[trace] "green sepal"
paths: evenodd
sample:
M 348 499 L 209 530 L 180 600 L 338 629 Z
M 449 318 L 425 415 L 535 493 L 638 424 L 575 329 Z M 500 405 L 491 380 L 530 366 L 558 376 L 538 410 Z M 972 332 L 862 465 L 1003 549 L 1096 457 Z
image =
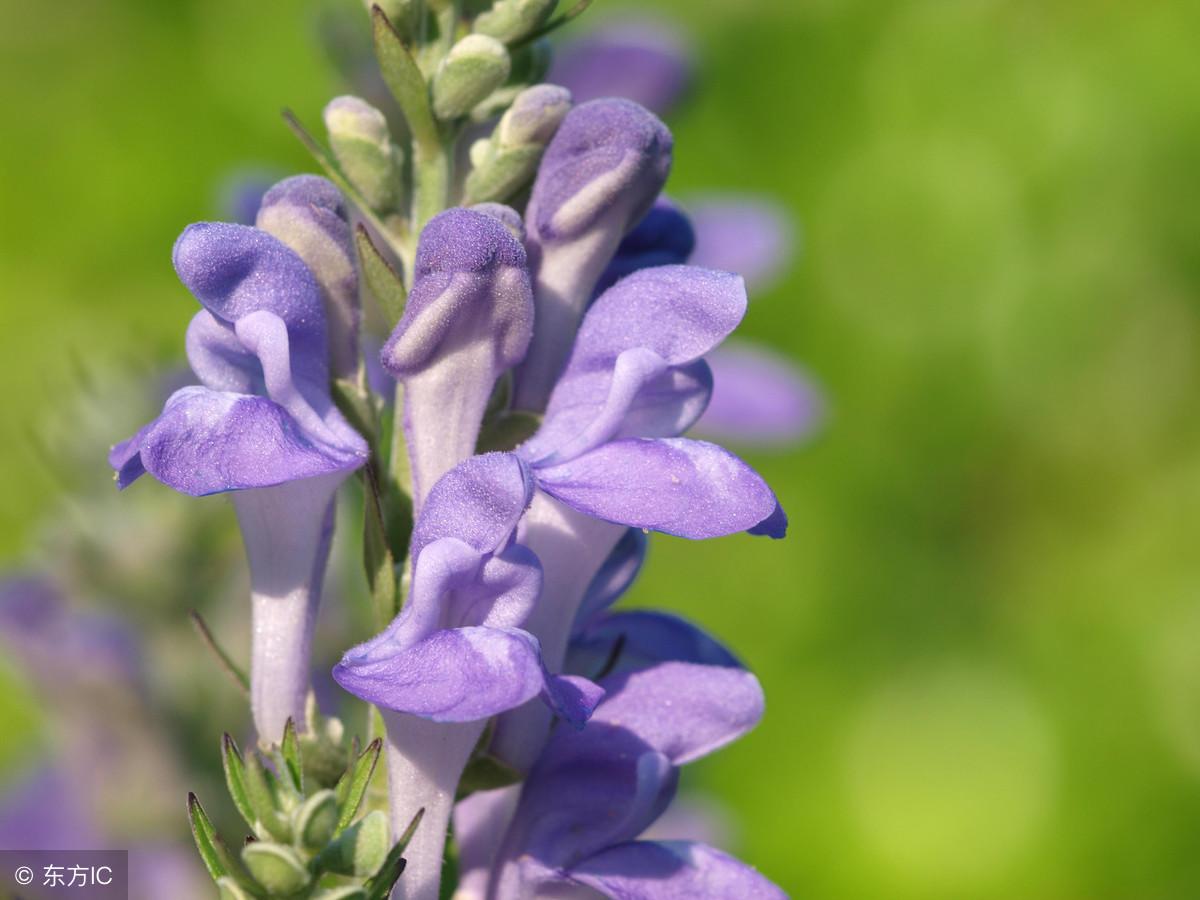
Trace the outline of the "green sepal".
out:
M 526 145 L 496 151 L 480 166 L 472 170 L 465 182 L 465 204 L 488 202 L 504 202 L 516 194 L 531 182 L 545 148 L 540 145 Z
M 267 890 L 271 896 L 287 897 L 298 893 L 311 883 L 311 874 L 306 864 L 292 847 L 271 842 L 255 841 L 245 846 L 242 851 L 242 861 L 257 883 Z
M 403 854 L 422 819 L 425 811 L 422 807 L 414 817 L 402 835 L 389 852 L 383 864 L 375 875 L 365 884 L 368 900 L 384 900 L 403 872 L 404 865 Z
M 222 739 L 222 759 L 227 788 L 235 806 L 242 817 L 252 829 L 256 828 L 256 815 L 247 790 L 245 764 L 235 740 L 226 732 Z
M 292 834 L 287 821 L 279 813 L 278 793 L 273 773 L 266 769 L 256 752 L 246 755 L 243 771 L 243 781 L 249 805 L 256 820 L 254 824 L 255 831 L 265 838 L 269 837 L 281 841 L 290 841 Z
M 229 876 L 224 876 L 216 881 L 218 887 L 220 900 L 250 900 L 254 895 L 249 892 L 234 879 Z
M 456 799 L 460 800 L 475 792 L 495 789 L 509 786 L 521 782 L 523 774 L 490 754 L 482 754 L 472 759 L 465 768 L 459 782 Z
M 376 875 L 388 857 L 390 840 L 387 814 L 380 810 L 375 810 L 348 828 L 322 850 L 316 860 L 317 866 L 322 870 L 342 875 L 364 878 Z
M 440 139 L 429 101 L 429 93 L 424 76 L 402 37 L 379 6 L 375 4 L 372 8 L 373 36 L 376 55 L 384 81 L 403 112 L 415 142 L 423 153 L 432 155 L 439 152 Z
M 375 738 L 350 766 L 334 789 L 338 804 L 339 814 L 335 835 L 340 833 L 349 827 L 360 808 L 369 786 L 382 750 L 382 738 Z
M 227 878 L 256 893 L 256 889 L 243 868 L 231 854 L 218 834 L 194 793 L 188 792 L 188 808 L 189 822 L 196 847 L 208 872 L 216 883 L 223 878 Z
M 294 721 L 289 717 L 286 723 L 280 749 L 280 753 L 284 763 L 284 769 L 296 794 L 302 796 L 304 792 L 303 770 L 297 733 Z
M 365 226 L 360 223 L 356 226 L 355 239 L 356 247 L 364 280 L 368 288 L 377 301 L 388 320 L 389 327 L 393 327 L 399 322 L 405 307 L 407 292 L 403 279 L 383 256 L 373 242 Z
M 333 838 L 338 822 L 338 805 L 334 791 L 326 789 L 316 792 L 306 799 L 296 811 L 293 820 L 293 828 L 298 846 L 311 852 L 319 851 Z
M 533 436 L 541 425 L 542 416 L 526 412 L 510 412 L 499 416 L 484 424 L 477 440 L 476 453 L 483 453 L 495 451 L 506 452 L 515 448 Z

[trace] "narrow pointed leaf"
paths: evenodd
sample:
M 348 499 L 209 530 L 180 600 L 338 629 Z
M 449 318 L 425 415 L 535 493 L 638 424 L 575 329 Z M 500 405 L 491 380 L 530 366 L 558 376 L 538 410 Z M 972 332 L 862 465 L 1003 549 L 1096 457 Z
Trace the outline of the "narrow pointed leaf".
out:
M 363 277 L 369 290 L 379 303 L 388 320 L 389 326 L 394 326 L 402 316 L 406 300 L 407 293 L 403 278 L 383 256 L 374 243 L 366 227 L 359 222 L 355 232 L 355 242 Z
M 548 21 L 542 26 L 510 44 L 510 49 L 517 49 L 527 45 L 551 33 L 580 15 L 589 8 L 593 0 L 580 0 L 575 5 L 560 15 Z
M 378 626 L 382 628 L 392 619 L 396 611 L 396 564 L 388 543 L 378 474 L 373 460 L 368 466 L 364 467 L 364 517 L 363 562 L 375 607 Z
M 225 733 L 222 740 L 222 758 L 227 787 L 236 808 L 248 825 L 253 829 L 256 824 L 256 817 L 246 788 L 245 763 L 234 740 L 229 734 Z
M 284 819 L 279 814 L 272 775 L 266 770 L 257 754 L 251 753 L 246 757 L 243 772 L 243 780 L 247 797 L 252 813 L 256 820 L 255 830 L 264 832 L 259 837 L 267 836 L 282 841 L 290 840 L 291 832 Z
M 303 772 L 298 739 L 294 721 L 290 718 L 286 722 L 281 748 L 281 753 L 286 771 L 297 794 L 303 794 Z
M 357 814 L 367 791 L 382 749 L 382 738 L 375 738 L 357 758 L 336 786 L 335 791 L 339 806 L 339 817 L 335 833 L 339 834 L 347 828 Z
M 417 145 L 428 151 L 436 151 L 439 140 L 436 123 L 431 112 L 428 88 L 418 65 L 401 37 L 378 5 L 372 7 L 373 33 L 376 54 L 384 80 L 404 114 Z
M 456 799 L 462 799 L 472 793 L 479 791 L 490 790 L 508 786 L 519 782 L 523 777 L 521 773 L 488 753 L 472 759 L 465 769 L 459 783 Z
M 212 653 L 222 671 L 228 676 L 245 696 L 249 697 L 249 681 L 245 673 L 234 663 L 232 659 L 219 645 L 202 617 L 195 609 L 188 614 L 191 621 L 205 647 Z
M 226 847 L 199 802 L 195 794 L 188 792 L 188 814 L 194 841 L 207 870 L 215 882 L 225 877 L 231 877 L 237 868 Z
M 403 872 L 405 862 L 402 857 L 424 815 L 424 807 L 417 812 L 404 832 L 392 848 L 379 872 L 367 883 L 366 888 L 369 900 L 384 900 Z

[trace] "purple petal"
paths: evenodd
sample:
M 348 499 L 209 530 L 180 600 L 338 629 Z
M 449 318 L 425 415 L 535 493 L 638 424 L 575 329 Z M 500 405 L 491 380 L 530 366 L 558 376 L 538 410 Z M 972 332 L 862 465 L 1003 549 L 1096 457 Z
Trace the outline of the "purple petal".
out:
M 636 104 L 622 100 L 598 100 L 578 106 L 566 116 L 541 161 L 526 215 L 537 311 L 534 335 L 527 357 L 518 373 L 516 401 L 519 408 L 541 410 L 565 359 L 574 333 L 601 274 L 625 234 L 647 213 L 661 189 L 671 165 L 672 143 L 670 133 L 657 118 Z
M 740 667 L 741 663 L 729 650 L 697 626 L 674 614 L 645 610 L 636 610 L 603 615 L 572 640 L 566 670 L 592 676 L 610 665 L 613 673 L 629 672 L 672 661 L 724 667 Z
M 459 879 L 458 892 L 471 900 L 484 900 L 487 894 L 490 870 L 510 818 L 519 798 L 521 786 L 517 784 L 503 788 L 473 793 L 456 804 L 453 816 L 453 826 L 459 853 Z
M 454 537 L 470 545 L 481 553 L 492 553 L 506 543 L 532 499 L 533 483 L 527 467 L 514 453 L 489 453 L 470 458 L 450 471 L 434 485 L 416 522 L 412 542 L 412 555 L 415 560 L 426 545 L 442 537 Z
M 361 313 L 359 306 L 358 284 L 350 224 L 344 200 L 337 188 L 326 179 L 311 175 L 302 175 L 283 180 L 266 192 L 257 216 L 257 227 L 273 235 L 299 255 L 316 279 L 322 294 L 329 334 L 329 352 L 333 373 L 339 377 L 351 377 L 358 369 L 358 332 Z
M 470 627 L 438 631 L 401 653 L 357 662 L 348 656 L 334 668 L 334 678 L 344 689 L 377 706 L 442 722 L 465 722 L 483 719 L 518 706 L 539 695 L 565 702 L 570 713 L 578 716 L 597 691 L 591 689 L 586 696 L 577 686 L 562 684 L 562 680 L 549 675 L 541 664 L 538 641 L 526 632 L 513 628 Z
M 697 361 L 722 341 L 739 323 L 746 309 L 745 285 L 737 275 L 686 266 L 666 266 L 637 271 L 605 292 L 586 314 L 567 364 L 550 398 L 543 427 L 521 451 L 529 459 L 562 462 L 615 437 L 675 437 L 700 415 L 708 399 L 709 371 Z
M 645 533 L 634 527 L 625 532 L 588 587 L 576 617 L 576 630 L 582 630 L 599 614 L 614 604 L 629 588 L 639 573 L 644 563 L 648 544 Z
M 713 373 L 713 389 L 709 405 L 694 427 L 696 433 L 722 441 L 761 445 L 787 445 L 805 438 L 821 425 L 825 406 L 819 391 L 790 360 L 758 346 L 743 343 L 724 345 L 708 354 L 706 359 Z
M 292 368 L 298 378 L 317 385 L 324 385 L 328 379 L 326 332 L 320 288 L 312 274 L 299 256 L 275 237 L 255 228 L 225 223 L 197 223 L 187 227 L 177 240 L 173 252 L 174 265 L 179 278 L 214 317 L 231 325 L 244 316 L 259 310 L 271 311 L 285 322 L 291 340 Z
M 6 786 L 0 798 L 0 848 L 8 850 L 75 850 L 101 847 L 103 843 L 92 811 L 88 809 L 78 785 L 72 783 L 65 772 L 46 766 L 23 780 Z
M 304 432 L 280 405 L 266 398 L 188 387 L 171 395 L 161 416 L 139 435 L 140 462 L 154 477 L 178 491 L 197 496 L 232 490 L 265 487 L 337 471 L 350 471 L 362 465 L 366 458 L 365 444 L 335 446 L 316 440 Z M 128 483 L 129 462 L 121 469 L 121 481 Z
M 640 269 L 687 263 L 697 241 L 689 219 L 678 206 L 664 196 L 660 196 L 647 214 L 624 238 L 600 278 L 596 288 L 597 293 L 602 293 L 622 278 Z
M 578 510 L 603 520 L 695 539 L 723 536 L 750 529 L 774 515 L 779 504 L 764 480 L 740 459 L 716 445 L 685 439 L 625 439 L 606 444 L 565 464 L 537 469 L 538 484 L 544 491 Z
M 266 392 L 260 362 L 238 339 L 232 325 L 216 317 L 206 309 L 200 309 L 189 323 L 185 339 L 186 354 L 192 371 L 204 386 L 213 390 L 250 394 L 260 394 Z
M 405 387 L 404 427 L 413 471 L 414 498 L 419 509 L 427 492 L 442 474 L 473 453 L 483 416 L 498 375 L 521 360 L 529 343 L 533 326 L 533 303 L 524 250 L 502 221 L 490 215 L 466 209 L 452 209 L 434 217 L 422 232 L 416 260 L 416 273 L 403 316 L 380 354 L 384 365 Z
M 666 114 L 679 100 L 692 78 L 691 54 L 678 32 L 667 24 L 654 20 L 636 19 L 612 23 L 564 46 L 555 56 L 547 81 L 567 87 L 578 102 L 604 97 L 624 97 L 637 102 L 660 115 Z
M 692 264 L 738 272 L 755 289 L 765 289 L 791 264 L 796 252 L 795 227 L 788 212 L 778 204 L 764 198 L 732 196 L 697 200 L 687 204 L 696 236 L 695 249 L 691 258 Z
M 686 898 L 737 898 L 741 900 L 786 900 L 786 894 L 753 868 L 722 852 L 703 844 L 679 841 L 662 842 L 636 841 L 608 848 L 573 867 L 568 873 L 571 878 L 595 889 L 614 900 L 682 900 Z
M 591 728 L 598 730 L 605 724 L 619 727 L 635 735 L 648 746 L 664 754 L 675 767 L 691 762 L 735 740 L 753 728 L 762 717 L 764 706 L 763 693 L 757 677 L 741 668 L 683 662 L 667 662 L 647 669 L 610 675 L 600 682 L 607 695 L 595 712 Z M 586 740 L 586 732 L 577 736 L 559 730 L 551 741 L 569 747 L 574 741 Z

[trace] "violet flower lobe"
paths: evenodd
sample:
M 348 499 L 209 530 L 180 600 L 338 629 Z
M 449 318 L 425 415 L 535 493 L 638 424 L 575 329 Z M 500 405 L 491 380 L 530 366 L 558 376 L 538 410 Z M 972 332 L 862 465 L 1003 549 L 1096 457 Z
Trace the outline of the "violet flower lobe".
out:
M 431 490 L 414 529 L 412 548 L 414 562 L 411 599 L 386 631 L 346 654 L 333 673 L 341 687 L 383 709 L 387 726 L 392 822 L 407 822 L 422 807 L 426 816 L 406 854 L 408 862 L 401 888 L 408 899 L 438 897 L 443 843 L 460 775 L 489 718 L 538 697 L 568 723 L 582 726 L 599 697 L 599 688 L 584 679 L 551 675 L 541 661 L 538 640 L 520 627 L 531 612 L 543 583 L 540 564 L 532 552 L 514 541 L 515 526 L 530 502 L 533 488 L 523 461 L 510 453 L 475 456 L 446 474 Z
M 329 349 L 321 286 L 305 261 L 277 238 L 257 228 L 220 223 L 190 225 L 176 242 L 173 258 L 179 278 L 205 307 L 191 320 L 186 343 L 189 363 L 202 384 L 181 389 L 168 398 L 162 414 L 109 454 L 122 489 L 147 472 L 177 491 L 197 496 L 231 491 L 249 558 L 252 594 L 251 704 L 260 737 L 269 742 L 280 739 L 289 716 L 301 725 L 308 683 L 309 646 L 333 524 L 333 499 L 338 485 L 367 459 L 367 445 L 336 409 L 329 394 Z
M 672 662 L 637 671 L 610 675 L 601 682 L 606 694 L 583 731 L 556 728 L 530 773 L 492 868 L 485 896 L 489 900 L 523 900 L 560 895 L 562 885 L 582 885 L 616 900 L 694 897 L 774 900 L 785 897 L 781 890 L 749 866 L 707 845 L 683 841 L 650 841 L 637 839 L 666 809 L 675 793 L 680 767 L 740 737 L 756 724 L 764 711 L 761 688 L 753 675 L 741 669 Z
M 380 357 L 385 368 L 404 385 L 403 425 L 412 471 L 414 504 L 418 513 L 425 496 L 442 475 L 473 453 L 484 413 L 497 377 L 522 359 L 532 336 L 534 309 L 524 248 L 501 218 L 486 211 L 456 208 L 434 217 L 422 231 L 417 251 L 414 280 L 402 318 L 384 346 Z M 498 206 L 512 216 L 520 224 L 515 212 Z

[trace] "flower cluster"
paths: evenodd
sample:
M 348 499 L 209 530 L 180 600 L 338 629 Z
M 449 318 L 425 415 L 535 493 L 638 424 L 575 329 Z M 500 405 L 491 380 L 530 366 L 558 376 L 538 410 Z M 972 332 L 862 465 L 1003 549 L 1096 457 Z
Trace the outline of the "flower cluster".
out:
M 407 146 L 393 142 L 385 114 L 358 97 L 339 97 L 325 110 L 332 157 L 317 149 L 335 183 L 312 175 L 286 179 L 264 194 L 254 226 L 202 222 L 185 230 L 174 247 L 175 269 L 202 307 L 187 330 L 187 356 L 199 384 L 173 393 L 160 416 L 110 454 L 121 488 L 146 473 L 186 494 L 231 493 L 252 571 L 251 705 L 260 740 L 278 745 L 308 720 L 309 652 L 340 484 L 361 473 L 368 577 L 386 620 L 379 634 L 347 652 L 332 673 L 339 686 L 383 713 L 393 834 L 419 819 L 396 896 L 434 900 L 442 888 L 444 847 L 451 824 L 459 850 L 458 897 L 502 900 L 592 892 L 611 897 L 780 897 L 781 891 L 747 865 L 703 844 L 640 839 L 671 802 L 682 767 L 753 728 L 764 710 L 761 686 L 728 650 L 687 621 L 659 612 L 608 610 L 637 577 L 650 531 L 699 540 L 745 532 L 781 539 L 787 518 L 766 482 L 734 453 L 688 433 L 703 421 L 717 382 L 710 359 L 731 359 L 744 374 L 758 359 L 713 356 L 747 311 L 746 282 L 727 270 L 687 264 L 697 233 L 682 209 L 661 195 L 672 161 L 673 136 L 655 114 L 629 99 L 601 98 L 574 105 L 566 87 L 537 84 L 538 36 L 554 24 L 554 2 L 499 0 L 473 20 L 461 19 L 456 4 L 399 2 L 372 11 L 375 45 L 385 79 L 407 124 Z M 495 123 L 472 147 L 466 176 L 453 174 L 456 142 L 473 121 Z M 277 855 L 316 867 L 295 884 L 317 885 L 321 860 L 282 846 Z

